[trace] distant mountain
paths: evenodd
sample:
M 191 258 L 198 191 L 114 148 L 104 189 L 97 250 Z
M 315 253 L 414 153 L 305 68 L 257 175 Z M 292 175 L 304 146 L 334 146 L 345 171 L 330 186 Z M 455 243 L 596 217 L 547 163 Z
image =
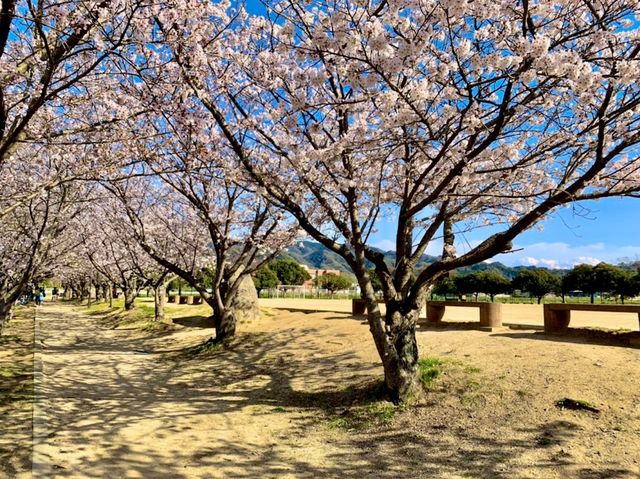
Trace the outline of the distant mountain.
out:
M 290 246 L 283 251 L 280 256 L 284 258 L 290 258 L 313 269 L 335 269 L 351 273 L 351 269 L 344 259 L 334 252 L 328 249 L 319 243 L 310 241 L 300 241 Z M 513 267 L 507 266 L 499 262 L 492 262 L 490 263 L 481 263 L 466 267 L 460 268 L 457 272 L 462 275 L 468 274 L 473 272 L 491 270 L 497 270 L 509 278 L 514 278 L 521 269 L 535 269 L 534 267 L 528 266 L 521 266 Z M 430 255 L 424 255 L 418 263 L 419 270 L 432 263 L 438 260 L 438 258 Z M 396 257 L 395 251 L 387 251 L 377 250 L 384 254 L 386 261 L 390 264 L 394 264 Z
M 315 269 L 333 269 L 347 272 L 351 272 L 351 268 L 341 256 L 330 250 L 321 244 L 316 242 L 306 241 L 300 241 L 286 248 L 284 252 L 289 257 L 299 263 L 306 265 L 310 268 Z

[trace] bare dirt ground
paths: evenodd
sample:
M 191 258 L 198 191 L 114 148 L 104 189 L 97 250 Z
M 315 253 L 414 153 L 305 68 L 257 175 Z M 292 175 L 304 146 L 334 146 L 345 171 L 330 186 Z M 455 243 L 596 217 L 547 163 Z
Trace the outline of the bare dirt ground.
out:
M 8 323 L 4 335 L 0 337 L 0 477 L 17 478 L 30 477 L 31 463 L 31 450 L 33 399 L 33 345 L 35 308 L 17 308 L 13 319 Z
M 640 350 L 581 338 L 547 336 L 532 330 L 506 330 L 495 334 L 463 329 L 429 329 L 418 333 L 421 354 L 435 357 L 439 373 L 422 405 L 395 410 L 390 404 L 372 399 L 372 390 L 383 374 L 366 325 L 345 313 L 328 312 L 308 313 L 265 308 L 261 320 L 240 324 L 238 341 L 206 352 L 177 352 L 209 337 L 212 331 L 198 327 L 197 316 L 183 318 L 175 330 L 152 336 L 139 330 L 113 329 L 101 316 L 90 316 L 68 305 L 48 305 L 39 310 L 36 358 L 42 362 L 42 378 L 36 384 L 37 401 L 34 422 L 34 477 L 71 478 L 428 478 L 640 478 Z M 601 410 L 597 413 L 556 408 L 555 402 L 566 397 L 587 401 Z
M 639 329 L 638 315 L 634 313 L 595 313 L 583 311 L 573 311 L 571 315 L 571 327 L 582 328 L 588 327 L 592 328 L 625 329 L 635 331 Z M 330 311 L 351 313 L 351 300 L 301 299 L 260 299 L 260 304 L 265 307 L 304 311 Z M 543 306 L 535 304 L 502 304 L 503 321 L 504 325 L 520 326 L 543 327 Z M 469 307 L 446 308 L 443 321 L 460 322 L 479 321 L 479 313 L 477 308 Z M 426 317 L 426 308 L 422 312 L 421 317 Z M 380 305 L 383 312 L 385 305 Z

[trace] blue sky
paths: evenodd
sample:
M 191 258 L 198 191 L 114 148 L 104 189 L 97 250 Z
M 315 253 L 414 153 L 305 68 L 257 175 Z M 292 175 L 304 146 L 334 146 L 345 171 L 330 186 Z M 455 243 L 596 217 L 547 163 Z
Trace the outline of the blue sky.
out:
M 514 241 L 515 252 L 498 256 L 491 260 L 513 266 L 522 265 L 568 268 L 580 263 L 596 264 L 602 261 L 611 263 L 640 260 L 640 199 L 632 198 L 611 198 L 603 200 L 579 203 L 571 207 L 560 210 L 543 222 L 543 230 L 533 229 L 524 233 Z M 371 240 L 373 245 L 385 250 L 395 249 L 392 223 L 392 219 L 385 224 L 380 224 L 379 231 Z M 456 247 L 459 253 L 463 253 L 486 237 L 487 232 L 481 230 L 458 237 Z M 428 248 L 428 253 L 437 255 L 441 254 L 441 243 L 435 242 Z

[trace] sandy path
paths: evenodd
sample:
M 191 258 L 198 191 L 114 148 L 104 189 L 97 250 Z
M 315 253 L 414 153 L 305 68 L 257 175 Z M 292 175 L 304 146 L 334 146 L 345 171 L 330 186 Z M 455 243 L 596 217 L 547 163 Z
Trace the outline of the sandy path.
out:
M 48 305 L 39 310 L 39 357 L 42 361 L 42 375 L 37 386 L 39 415 L 36 422 L 35 478 L 207 478 L 257 478 L 280 479 L 353 478 L 398 479 L 489 477 L 509 479 L 613 478 L 626 479 L 640 477 L 640 351 L 568 338 L 550 337 L 528 330 L 488 333 L 472 330 L 432 330 L 417 334 L 421 352 L 448 359 L 456 368 L 443 374 L 424 407 L 408 409 L 387 426 L 370 430 L 330 429 L 327 406 L 336 406 L 331 417 L 338 419 L 357 405 L 352 394 L 382 372 L 367 326 L 345 314 L 264 310 L 261 320 L 241 324 L 239 342 L 231 349 L 222 349 L 205 358 L 175 360 L 159 352 L 196 344 L 212 333 L 192 326 L 152 340 L 133 331 L 101 329 L 100 322 L 66 306 Z M 553 403 L 564 396 L 586 400 L 602 408 L 602 414 L 558 410 Z
M 164 338 L 146 340 L 132 331 L 103 329 L 97 321 L 67 306 L 49 304 L 39 310 L 36 360 L 41 362 L 42 373 L 36 377 L 37 412 L 34 421 L 34 478 L 162 478 L 316 477 L 316 467 L 321 467 L 338 450 L 336 446 L 324 444 L 316 429 L 317 418 L 305 410 L 314 397 L 292 391 L 308 372 L 321 374 L 330 365 L 318 357 L 310 368 L 300 368 L 297 379 L 289 363 L 286 375 L 277 369 L 287 360 L 286 343 L 272 343 L 269 338 L 255 339 L 211 365 L 211 360 L 176 362 L 147 351 L 165 351 L 199 343 L 211 334 L 211 330 L 185 329 Z M 289 340 L 306 333 L 302 329 L 298 334 L 287 334 Z

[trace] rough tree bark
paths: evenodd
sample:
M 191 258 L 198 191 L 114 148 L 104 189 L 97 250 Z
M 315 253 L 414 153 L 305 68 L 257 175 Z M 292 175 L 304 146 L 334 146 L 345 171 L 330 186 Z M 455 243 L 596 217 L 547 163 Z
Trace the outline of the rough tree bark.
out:
M 165 322 L 165 310 L 164 312 L 166 301 L 166 291 L 169 281 L 163 280 L 154 287 L 154 305 L 155 309 L 154 313 L 156 321 Z
M 138 291 L 137 286 L 137 282 L 136 278 L 133 278 L 129 280 L 124 284 L 125 310 L 129 311 L 134 309 L 135 305 L 134 301 L 135 301 Z
M 362 296 L 365 301 L 369 312 L 367 316 L 372 336 L 380 357 L 383 363 L 385 388 L 391 400 L 397 403 L 419 396 L 422 389 L 419 383 L 417 374 L 419 358 L 415 332 L 420 310 L 415 308 L 407 308 L 404 301 L 386 301 L 386 312 L 384 316 L 380 312 L 375 294 L 370 281 L 360 281 Z

